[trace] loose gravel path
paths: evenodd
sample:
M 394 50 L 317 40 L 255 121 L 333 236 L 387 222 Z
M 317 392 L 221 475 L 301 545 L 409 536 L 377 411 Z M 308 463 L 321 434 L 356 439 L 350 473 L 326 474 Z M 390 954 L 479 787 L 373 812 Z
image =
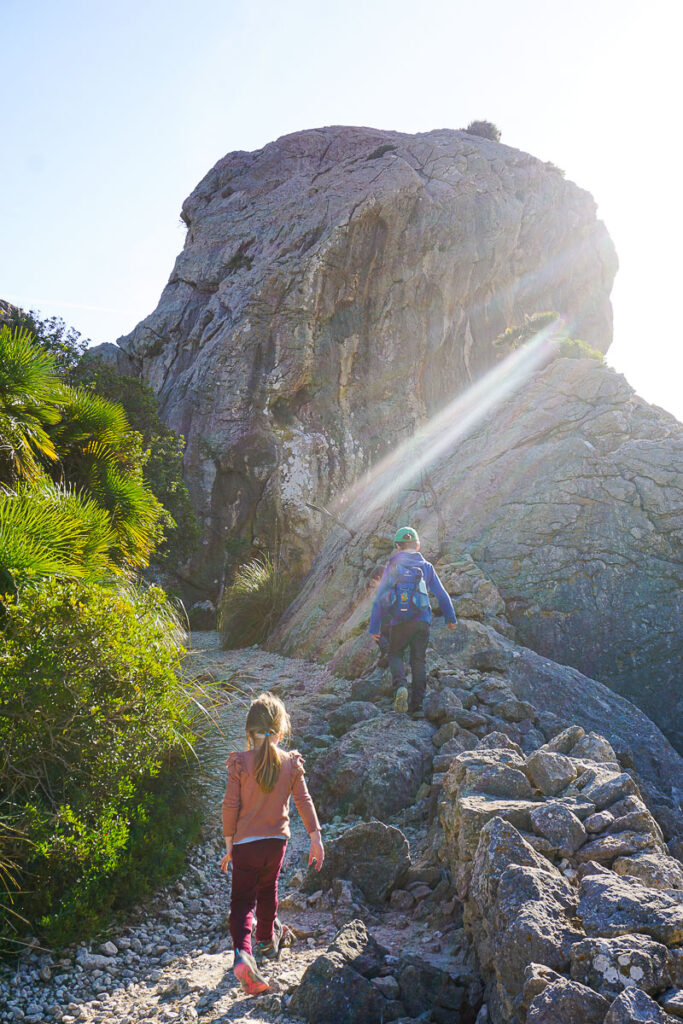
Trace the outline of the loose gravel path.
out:
M 228 751 L 243 748 L 246 708 L 254 694 L 271 687 L 284 698 L 295 727 L 305 731 L 315 693 L 334 689 L 334 679 L 321 666 L 256 649 L 221 652 L 216 633 L 193 633 L 187 671 L 205 682 L 220 682 L 222 698 L 215 719 L 198 746 L 200 765 L 193 784 L 204 809 L 204 837 L 191 851 L 186 873 L 97 941 L 65 951 L 61 957 L 36 949 L 0 974 L 0 1021 L 32 1023 L 85 1021 L 112 1024 L 160 1024 L 164 1022 L 289 1022 L 287 991 L 297 983 L 308 964 L 324 950 L 340 924 L 340 912 L 317 894 L 307 898 L 296 890 L 306 864 L 309 840 L 293 808 L 292 832 L 281 883 L 281 916 L 301 933 L 299 941 L 268 968 L 272 992 L 252 1000 L 243 996 L 232 974 L 232 953 L 227 927 L 229 880 L 218 868 L 223 846 L 220 823 L 220 806 L 225 785 L 225 762 Z M 406 916 L 388 911 L 382 916 L 365 915 L 374 935 L 393 952 L 399 952 L 405 940 Z M 336 819 L 322 826 L 327 841 L 356 821 Z M 424 838 L 418 831 L 407 829 L 413 851 Z M 424 921 L 410 930 L 413 944 L 428 927 Z

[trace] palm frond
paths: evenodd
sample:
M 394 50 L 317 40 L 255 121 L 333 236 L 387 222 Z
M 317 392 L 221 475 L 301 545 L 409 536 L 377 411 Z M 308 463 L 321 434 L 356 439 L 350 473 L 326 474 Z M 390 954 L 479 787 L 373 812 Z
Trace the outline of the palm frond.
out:
M 70 579 L 100 579 L 112 574 L 113 566 L 110 552 L 117 539 L 107 513 L 95 500 L 43 479 L 37 486 L 21 485 L 14 491 L 0 491 L 0 583 L 4 592 L 12 591 L 17 585 L 48 576 Z

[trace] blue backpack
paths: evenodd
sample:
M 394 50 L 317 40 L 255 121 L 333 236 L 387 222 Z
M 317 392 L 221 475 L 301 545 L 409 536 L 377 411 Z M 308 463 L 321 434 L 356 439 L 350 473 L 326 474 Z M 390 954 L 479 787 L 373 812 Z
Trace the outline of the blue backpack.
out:
M 407 565 L 396 568 L 398 578 L 392 589 L 392 601 L 388 609 L 393 618 L 400 620 L 410 620 L 417 617 L 430 603 L 422 569 L 418 566 Z

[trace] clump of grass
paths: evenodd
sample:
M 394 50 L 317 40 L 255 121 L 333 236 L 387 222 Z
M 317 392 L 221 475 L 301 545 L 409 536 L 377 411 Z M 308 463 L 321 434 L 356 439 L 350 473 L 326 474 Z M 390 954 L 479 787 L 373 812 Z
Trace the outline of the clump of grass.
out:
M 238 569 L 232 583 L 224 592 L 219 611 L 219 629 L 222 648 L 227 649 L 240 648 L 263 642 L 272 630 L 293 596 L 293 582 L 280 564 L 274 562 L 266 555 L 250 560 Z

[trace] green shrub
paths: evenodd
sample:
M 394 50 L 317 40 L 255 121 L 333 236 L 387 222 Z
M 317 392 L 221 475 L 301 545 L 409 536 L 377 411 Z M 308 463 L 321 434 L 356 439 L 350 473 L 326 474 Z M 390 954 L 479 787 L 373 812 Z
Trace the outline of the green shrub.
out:
M 182 812 L 181 764 L 191 747 L 196 731 L 196 697 L 181 676 L 182 634 L 173 610 L 161 590 L 114 589 L 97 584 L 65 583 L 53 579 L 5 600 L 0 648 L 0 814 L 22 832 L 31 845 L 13 857 L 11 846 L 5 858 L 22 863 L 20 881 L 24 894 L 15 898 L 16 910 L 52 941 L 65 941 L 100 922 L 103 914 L 133 894 L 133 876 L 138 887 L 146 883 L 135 848 L 163 850 L 158 863 L 162 874 L 178 863 L 194 812 Z M 4 929 L 11 934 L 16 927 L 9 918 Z
M 559 356 L 569 358 L 590 358 L 602 363 L 604 362 L 604 356 L 598 349 L 594 348 L 584 341 L 567 337 L 562 339 L 559 344 L 558 353 Z
M 514 352 L 543 334 L 546 340 L 553 343 L 554 348 L 551 352 L 551 357 L 588 358 L 603 362 L 603 354 L 583 341 L 568 337 L 563 320 L 557 312 L 544 312 L 524 316 L 524 323 L 509 328 L 495 339 L 494 346 L 501 349 L 506 353 Z
M 247 562 L 238 569 L 232 583 L 224 592 L 219 611 L 219 628 L 222 646 L 227 649 L 245 647 L 262 642 L 273 628 L 289 603 L 293 595 L 292 582 L 281 566 L 273 563 L 269 557 L 265 556 Z
M 501 137 L 501 130 L 493 123 L 486 120 L 476 120 L 469 123 L 465 131 L 469 134 L 488 139 L 492 141 L 499 142 Z
M 531 315 L 525 315 L 523 323 L 509 328 L 495 339 L 494 346 L 503 349 L 508 352 L 514 351 L 530 341 L 542 332 L 546 332 L 549 336 L 555 332 L 550 329 L 556 324 L 558 332 L 561 327 L 561 318 L 557 312 L 542 312 Z

